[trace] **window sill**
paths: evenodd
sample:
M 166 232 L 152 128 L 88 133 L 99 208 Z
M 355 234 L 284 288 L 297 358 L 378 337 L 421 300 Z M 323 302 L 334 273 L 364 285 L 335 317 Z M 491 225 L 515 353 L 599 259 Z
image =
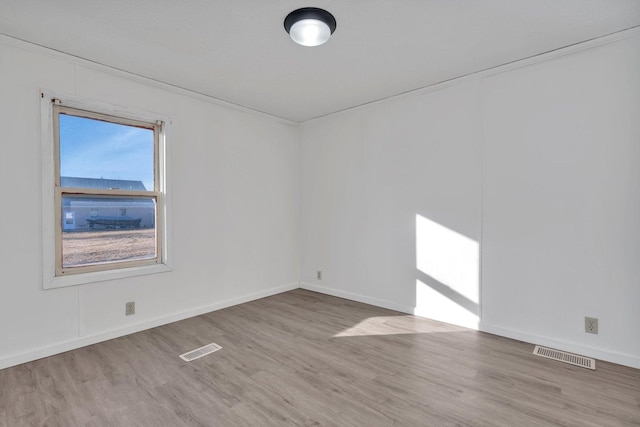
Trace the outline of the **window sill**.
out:
M 80 285 L 139 276 L 153 274 L 168 272 L 173 270 L 165 264 L 158 264 L 152 265 L 126 268 L 114 270 L 75 274 L 64 276 L 51 277 L 45 280 L 43 284 L 43 289 L 54 289 L 63 287 Z

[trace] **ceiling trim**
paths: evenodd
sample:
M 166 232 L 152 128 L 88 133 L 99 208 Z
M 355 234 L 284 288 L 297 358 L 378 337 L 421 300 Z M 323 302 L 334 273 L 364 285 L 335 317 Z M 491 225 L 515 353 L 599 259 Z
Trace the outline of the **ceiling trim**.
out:
M 443 89 L 460 83 L 468 80 L 484 78 L 549 60 L 578 53 L 582 51 L 602 46 L 626 39 L 640 36 L 640 25 L 622 30 L 602 36 L 558 48 L 532 56 L 453 78 L 417 89 L 413 89 L 402 93 L 379 99 L 299 122 L 299 124 L 307 124 L 340 114 L 367 109 L 386 102 L 419 95 Z
M 45 55 L 58 59 L 68 61 L 76 65 L 91 69 L 97 71 L 108 73 L 114 76 L 123 78 L 150 86 L 166 90 L 177 94 L 186 96 L 212 104 L 263 117 L 291 126 L 298 126 L 298 122 L 290 120 L 271 114 L 198 92 L 158 80 L 93 61 L 61 51 L 21 39 L 9 36 L 0 32 L 0 43 L 10 46 Z

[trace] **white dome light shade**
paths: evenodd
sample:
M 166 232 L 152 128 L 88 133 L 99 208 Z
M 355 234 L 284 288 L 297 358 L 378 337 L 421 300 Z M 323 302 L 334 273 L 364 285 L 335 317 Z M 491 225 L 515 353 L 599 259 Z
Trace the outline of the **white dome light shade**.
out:
M 314 19 L 303 19 L 293 24 L 289 33 L 292 40 L 297 43 L 304 46 L 317 46 L 326 42 L 331 37 L 331 31 L 328 25 L 321 21 Z
M 317 46 L 325 43 L 336 29 L 336 20 L 330 13 L 322 9 L 309 7 L 295 10 L 285 17 L 284 26 L 293 41 L 304 46 Z

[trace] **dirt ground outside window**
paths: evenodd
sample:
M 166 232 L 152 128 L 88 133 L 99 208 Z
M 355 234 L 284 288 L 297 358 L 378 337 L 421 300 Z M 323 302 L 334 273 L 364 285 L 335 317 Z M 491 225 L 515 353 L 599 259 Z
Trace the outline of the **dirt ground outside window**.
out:
M 113 262 L 156 258 L 156 236 L 155 229 L 134 229 L 132 230 L 112 230 L 69 232 L 63 232 L 62 240 L 63 267 L 69 267 L 80 266 Z

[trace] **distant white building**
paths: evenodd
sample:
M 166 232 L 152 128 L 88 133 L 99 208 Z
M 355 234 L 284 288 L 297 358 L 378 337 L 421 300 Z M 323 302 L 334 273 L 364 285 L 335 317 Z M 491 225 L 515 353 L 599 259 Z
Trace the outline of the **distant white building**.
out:
M 62 203 L 62 225 L 64 231 L 102 229 L 145 228 L 155 228 L 155 201 L 145 198 L 123 197 L 103 197 L 75 195 L 63 196 Z M 69 188 L 115 189 L 147 191 L 142 181 L 69 177 L 61 177 L 61 186 Z

